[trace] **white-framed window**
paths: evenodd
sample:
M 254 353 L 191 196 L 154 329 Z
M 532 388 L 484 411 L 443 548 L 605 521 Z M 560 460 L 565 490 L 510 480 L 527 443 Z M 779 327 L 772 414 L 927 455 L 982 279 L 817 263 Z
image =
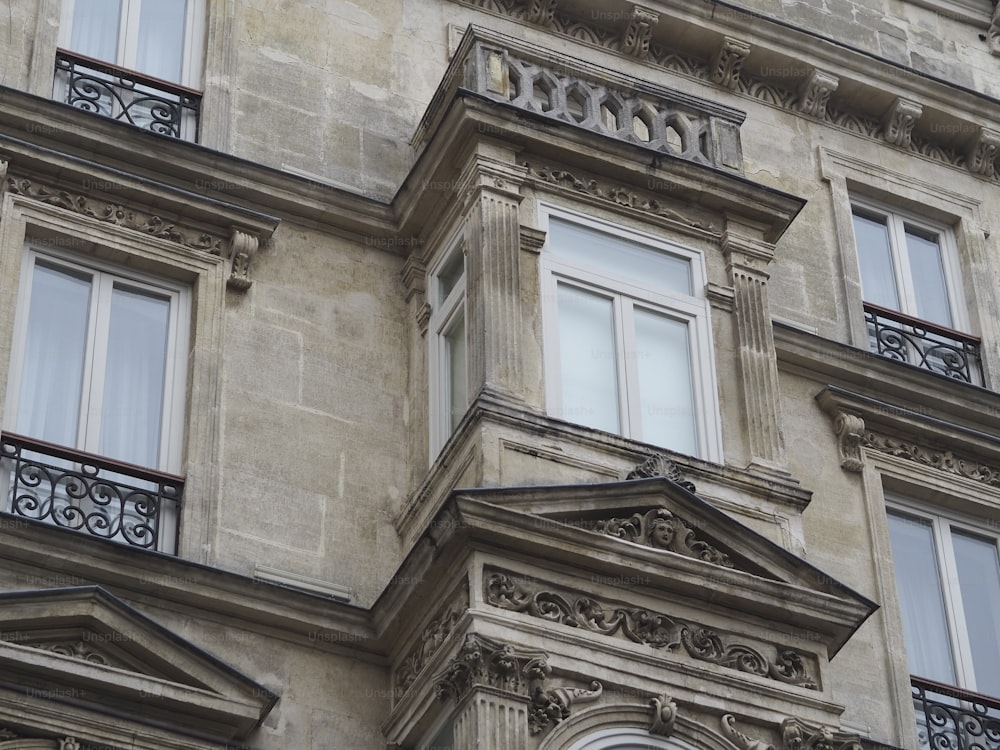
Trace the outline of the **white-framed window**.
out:
M 60 28 L 60 47 L 85 56 L 110 63 L 159 79 L 193 88 L 200 88 L 205 18 L 205 0 L 64 0 Z
M 469 401 L 466 308 L 466 260 L 463 242 L 455 240 L 431 272 L 430 294 L 432 310 L 428 325 L 430 338 L 429 375 L 430 388 L 431 460 L 435 457 L 457 426 L 467 410 Z
M 979 356 L 979 339 L 969 334 L 969 320 L 962 292 L 961 272 L 954 234 L 950 228 L 872 202 L 852 201 L 852 221 L 870 348 L 878 354 L 950 376 L 961 381 L 983 384 Z
M 16 315 L 16 332 L 8 388 L 5 426 L 9 431 L 39 440 L 145 468 L 174 473 L 181 469 L 190 296 L 188 287 L 110 265 L 27 246 Z
M 702 254 L 676 244 L 586 216 L 542 204 L 541 219 L 548 236 L 541 255 L 547 412 L 555 417 L 713 461 L 722 457 L 708 304 L 704 295 L 705 275 Z
M 697 750 L 690 743 L 675 737 L 669 739 L 653 735 L 647 731 L 639 729 L 631 729 L 617 728 L 597 731 L 580 740 L 575 742 L 568 746 L 567 750 Z
M 910 673 L 916 677 L 1000 698 L 1000 567 L 1000 527 L 920 504 L 899 496 L 887 496 L 888 525 Z

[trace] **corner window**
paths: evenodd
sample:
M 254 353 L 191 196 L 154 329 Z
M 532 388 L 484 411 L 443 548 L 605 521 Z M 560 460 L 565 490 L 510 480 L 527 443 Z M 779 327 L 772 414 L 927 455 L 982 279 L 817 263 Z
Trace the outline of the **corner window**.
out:
M 78 108 L 128 122 L 139 127 L 186 140 L 195 140 L 201 95 L 197 89 L 200 83 L 204 27 L 204 0 L 64 0 L 59 49 L 57 53 L 55 91 L 56 97 Z
M 695 251 L 599 222 L 554 211 L 548 213 L 547 241 L 542 253 L 546 365 L 546 394 L 549 413 L 555 417 L 699 457 L 717 459 L 720 453 L 707 302 L 700 291 L 704 286 L 701 258 Z
M 976 739 L 1000 731 L 1000 647 L 996 638 L 1000 621 L 1000 544 L 996 527 L 937 512 L 897 499 L 888 510 L 888 526 L 920 737 L 924 747 L 972 747 Z
M 429 323 L 430 339 L 431 427 L 432 460 L 456 428 L 467 410 L 469 401 L 468 384 L 466 315 L 466 282 L 464 246 L 460 243 L 453 246 L 432 273 L 431 289 L 432 311 Z
M 950 230 L 895 211 L 889 211 L 876 205 L 856 202 L 852 207 L 852 219 L 870 347 L 877 354 L 977 385 L 983 382 L 979 356 L 979 339 L 968 334 L 968 322 L 961 292 L 961 280 L 954 240 Z
M 182 480 L 173 474 L 180 470 L 185 386 L 189 294 L 186 288 L 104 264 L 86 263 L 71 257 L 31 249 L 27 250 L 17 313 L 15 345 L 10 377 L 2 452 L 8 489 L 5 511 L 138 546 L 174 550 L 171 530 L 175 524 Z

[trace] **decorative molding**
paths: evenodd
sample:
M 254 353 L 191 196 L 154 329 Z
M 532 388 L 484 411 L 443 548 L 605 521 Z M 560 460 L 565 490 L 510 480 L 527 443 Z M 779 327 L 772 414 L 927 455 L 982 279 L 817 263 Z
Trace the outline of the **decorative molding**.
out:
M 250 264 L 259 247 L 259 238 L 255 235 L 238 229 L 234 229 L 231 236 L 229 258 L 231 265 L 231 271 L 227 281 L 227 286 L 236 291 L 243 292 L 250 288 L 252 281 L 249 276 Z
M 396 670 L 394 695 L 398 698 L 413 684 L 431 657 L 454 636 L 456 626 L 469 607 L 469 599 L 468 580 L 466 579 L 452 600 L 440 609 L 436 615 L 425 627 L 421 633 L 416 644 L 402 660 Z
M 660 16 L 656 11 L 634 4 L 622 45 L 622 52 L 642 60 L 646 59 L 649 55 L 653 27 L 657 24 Z
M 470 632 L 455 657 L 444 671 L 436 676 L 434 682 L 435 693 L 439 699 L 454 698 L 459 701 L 477 685 L 486 686 L 529 698 L 537 686 L 541 685 L 551 672 L 547 654 L 540 652 L 523 652 L 515 650 L 513 646 Z
M 427 268 L 425 263 L 418 257 L 414 254 L 410 254 L 404 263 L 400 276 L 406 291 L 405 296 L 405 301 L 409 302 L 414 295 L 424 296 L 426 294 L 427 278 Z
M 120 667 L 124 665 L 117 663 L 113 664 L 106 655 L 91 648 L 82 641 L 75 641 L 71 642 L 25 644 L 31 647 L 99 665 Z
M 551 28 L 553 24 L 557 4 L 558 0 L 531 0 L 528 10 L 525 17 L 528 22 L 544 27 Z
M 887 142 L 905 149 L 911 149 L 911 137 L 913 126 L 922 114 L 922 106 L 918 103 L 897 97 L 881 119 L 882 129 L 882 136 Z
M 573 704 L 597 700 L 603 692 L 602 684 L 594 680 L 588 689 L 566 687 L 546 688 L 545 683 L 551 672 L 545 652 L 523 652 L 510 645 L 470 632 L 452 663 L 435 678 L 435 691 L 439 699 L 454 698 L 459 701 L 476 687 L 487 687 L 520 697 L 528 702 L 528 724 L 532 734 L 537 734 L 569 717 Z
M 864 750 L 859 735 L 837 731 L 823 725 L 804 721 L 796 718 L 787 718 L 781 723 L 782 745 L 782 750 Z
M 530 178 L 574 190 L 613 203 L 618 207 L 622 206 L 670 220 L 695 229 L 717 235 L 719 230 L 714 224 L 701 222 L 690 219 L 679 212 L 668 208 L 656 200 L 642 195 L 626 187 L 617 186 L 595 179 L 581 180 L 571 172 L 544 166 L 536 167 L 524 162 Z
M 709 302 L 713 307 L 722 311 L 731 313 L 734 308 L 735 290 L 730 286 L 721 285 L 714 282 L 708 282 L 705 287 L 705 293 Z
M 652 454 L 641 463 L 637 465 L 625 476 L 626 481 L 640 479 L 664 477 L 692 493 L 697 492 L 694 484 L 685 480 L 678 466 L 664 454 Z
M 726 36 L 722 45 L 709 60 L 687 55 L 650 43 L 646 61 L 673 72 L 696 79 L 711 81 L 766 103 L 804 115 L 815 116 L 836 127 L 870 138 L 881 138 L 885 129 L 882 121 L 865 113 L 828 100 L 836 88 L 831 88 L 824 98 L 821 92 L 824 82 L 810 80 L 818 73 L 815 69 L 792 90 L 754 76 L 745 76 L 739 69 L 742 65 L 741 51 L 751 49 L 744 43 Z M 553 16 L 552 30 L 565 36 L 621 54 L 628 54 L 624 40 L 616 31 L 558 13 Z M 964 169 L 967 163 L 973 173 L 996 179 L 997 175 L 970 165 L 982 161 L 957 152 L 946 144 L 911 137 L 897 146 L 947 165 Z M 523 0 L 453 0 L 460 3 L 516 19 L 527 18 Z M 991 53 L 1000 56 L 1000 3 L 994 9 L 989 34 Z M 969 150 L 975 152 L 980 146 L 978 140 Z M 813 83 L 817 85 L 814 98 L 811 94 Z M 727 44 L 732 44 L 732 52 L 727 52 Z
M 681 647 L 692 659 L 810 689 L 817 689 L 805 666 L 802 654 L 774 644 L 770 646 L 776 653 L 776 658 L 768 659 L 757 649 L 741 643 L 726 643 L 720 634 L 696 623 L 683 621 L 643 608 L 616 606 L 601 602 L 589 595 L 545 590 L 533 579 L 494 571 L 484 579 L 484 600 L 489 605 L 606 636 L 622 635 L 630 641 L 674 653 Z
M 967 459 L 955 456 L 951 451 L 937 451 L 912 442 L 867 431 L 860 442 L 864 447 L 899 458 L 908 460 L 968 479 L 996 487 L 1000 487 L 1000 468 L 979 463 L 972 459 Z
M 597 681 L 591 681 L 589 689 L 559 687 L 547 690 L 540 685 L 534 686 L 531 698 L 531 705 L 528 717 L 528 722 L 531 734 L 537 734 L 569 717 L 573 704 L 596 701 L 603 694 L 603 685 Z
M 422 337 L 426 335 L 429 325 L 429 321 L 432 314 L 432 306 L 427 302 L 425 302 L 419 306 L 415 313 L 415 320 L 417 324 L 419 332 Z
M 996 176 L 995 163 L 997 157 L 1000 153 L 1000 132 L 980 126 L 974 140 L 970 145 L 966 157 L 968 169 L 974 173 L 991 179 Z
M 722 42 L 713 58 L 711 66 L 711 81 L 716 84 L 733 90 L 737 88 L 743 62 L 749 54 L 751 47 L 748 43 L 732 37 L 724 36 Z
M 828 100 L 832 93 L 839 87 L 839 78 L 833 75 L 817 69 L 812 69 L 809 75 L 800 85 L 798 91 L 798 98 L 795 104 L 796 109 L 801 113 L 822 119 L 826 118 Z
M 673 733 L 678 714 L 677 707 L 672 698 L 664 694 L 663 696 L 650 699 L 650 704 L 652 708 L 652 719 L 648 730 L 651 734 L 666 737 L 670 737 Z
M 83 195 L 36 183 L 24 178 L 7 177 L 7 191 L 17 195 L 121 227 L 175 243 L 190 248 L 222 256 L 223 239 L 210 234 L 178 226 L 155 214 L 145 213 L 117 203 Z
M 729 568 L 733 568 L 734 564 L 728 555 L 706 542 L 697 538 L 697 534 L 687 521 L 664 508 L 655 508 L 642 513 L 635 513 L 630 516 L 598 521 L 594 526 L 594 531 L 635 543 L 676 553 L 688 557 Z
M 722 734 L 740 750 L 775 750 L 774 746 L 759 740 L 752 739 L 735 728 L 735 717 L 731 714 L 726 714 L 721 718 Z
M 520 228 L 520 244 L 521 250 L 535 254 L 539 253 L 544 245 L 547 237 L 546 232 L 530 227 L 522 225 Z
M 864 459 L 861 447 L 865 432 L 865 424 L 863 418 L 857 415 L 838 411 L 833 415 L 834 429 L 838 439 L 838 450 L 840 461 L 840 465 L 845 471 L 858 472 L 864 470 Z

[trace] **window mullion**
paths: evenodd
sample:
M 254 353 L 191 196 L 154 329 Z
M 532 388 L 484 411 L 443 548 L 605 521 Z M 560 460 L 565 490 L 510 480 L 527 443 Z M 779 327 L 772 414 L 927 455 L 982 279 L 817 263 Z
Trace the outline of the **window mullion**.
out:
M 900 302 L 901 312 L 916 317 L 918 308 L 912 279 L 903 219 L 895 214 L 891 214 L 886 218 L 890 233 L 890 242 L 895 273 L 900 296 Z
M 951 525 L 946 518 L 934 517 L 933 524 L 936 546 L 939 551 L 939 555 L 944 586 L 944 595 L 952 642 L 958 685 L 975 691 L 974 670 L 971 645 L 969 641 L 960 581 L 952 540 Z
M 637 346 L 635 335 L 633 300 L 616 294 L 613 299 L 617 361 L 619 365 L 619 399 L 622 418 L 622 434 L 633 439 L 641 439 L 641 410 L 638 389 Z
M 141 7 L 140 0 L 122 0 L 120 8 L 120 21 L 119 64 L 133 70 L 137 70 L 139 29 L 139 23 Z
M 87 362 L 84 380 L 85 386 L 82 391 L 80 449 L 95 453 L 100 453 L 104 393 L 104 386 L 107 372 L 108 340 L 111 318 L 111 304 L 114 281 L 112 276 L 102 273 L 96 273 L 94 277 L 94 293 L 92 301 Z

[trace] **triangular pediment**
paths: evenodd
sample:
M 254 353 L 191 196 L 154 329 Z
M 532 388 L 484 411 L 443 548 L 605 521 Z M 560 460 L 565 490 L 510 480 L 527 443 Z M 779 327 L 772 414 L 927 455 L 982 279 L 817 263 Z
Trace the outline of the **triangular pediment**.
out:
M 275 704 L 278 696 L 171 630 L 165 628 L 99 586 L 0 593 L 0 665 L 7 683 L 17 685 L 31 701 L 65 702 L 66 697 L 79 709 L 101 712 L 113 705 L 115 712 L 225 740 L 243 738 L 255 729 Z
M 676 479 L 654 476 L 599 484 L 456 490 L 450 525 L 499 540 L 509 551 L 521 550 L 537 558 L 597 573 L 597 579 L 648 580 L 650 589 L 698 601 L 710 596 L 714 606 L 723 606 L 733 613 L 745 613 L 815 634 L 814 639 L 825 643 L 831 658 L 878 605 L 707 502 Z

